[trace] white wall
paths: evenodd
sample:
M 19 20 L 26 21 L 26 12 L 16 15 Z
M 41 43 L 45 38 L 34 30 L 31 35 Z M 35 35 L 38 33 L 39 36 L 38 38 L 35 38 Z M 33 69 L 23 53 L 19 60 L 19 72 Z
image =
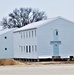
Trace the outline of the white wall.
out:
M 37 44 L 38 49 L 37 47 L 38 51 L 38 55 L 39 59 L 41 57 L 48 57 L 48 58 L 52 56 L 53 54 L 52 47 L 50 46 L 50 42 L 52 38 L 53 34 L 52 30 L 51 32 L 49 26 L 45 25 L 46 26 L 39 27 L 37 32 L 37 36 L 38 44 L 37 42 L 38 46 Z
M 13 58 L 13 51 L 14 51 L 13 47 L 14 49 L 13 44 L 13 30 L 11 30 L 11 31 L 4 34 L 0 35 L 0 59 L 7 58 Z M 5 39 L 5 37 L 6 35 L 7 39 Z M 7 50 L 4 49 L 7 48 Z
M 37 29 L 35 29 L 31 30 L 23 31 L 14 33 L 14 58 L 32 58 L 36 59 L 37 57 L 37 51 L 35 51 L 35 45 L 37 45 L 37 39 L 35 35 L 35 30 Z M 26 53 L 26 46 L 29 46 L 27 47 L 31 46 L 31 52 L 29 53 L 30 52 Z M 32 51 L 32 44 L 34 47 L 34 51 Z M 21 45 L 23 49 L 22 48 L 22 52 L 20 47 Z M 26 36 L 26 31 L 28 36 L 27 38 Z M 33 31 L 33 38 L 32 36 L 32 32 Z M 30 33 L 30 38 L 29 35 L 29 31 Z M 24 38 L 24 34 L 25 32 L 25 36 Z M 21 39 L 21 35 L 22 33 L 22 37 Z M 24 47 L 25 45 L 25 49 L 24 51 Z
M 37 45 L 38 49 L 38 54 L 39 58 L 41 56 L 47 56 L 45 57 L 50 56 L 54 56 L 53 53 L 53 47 L 54 46 L 50 45 L 50 41 L 53 41 L 53 31 L 54 29 L 58 29 L 59 35 L 59 40 L 62 42 L 60 46 L 59 47 L 59 56 L 66 57 L 70 56 L 74 56 L 74 23 L 69 22 L 60 18 L 61 19 L 58 19 L 54 21 L 49 23 L 49 24 L 42 26 L 38 28 L 38 33 L 37 31 L 38 35 L 38 40 L 37 38 L 38 42 L 38 47 Z
M 59 41 L 61 41 L 61 45 L 59 45 L 59 53 L 58 55 L 62 57 L 66 57 L 65 58 L 69 56 L 74 56 L 74 23 L 73 23 L 61 18 L 60 18 L 56 20 L 51 22 L 36 29 L 37 34 L 36 37 L 31 37 L 33 36 L 25 38 L 24 39 L 24 35 L 21 39 L 21 33 L 22 32 L 22 34 L 27 31 L 23 31 L 22 30 L 19 34 L 19 32 L 14 33 L 14 58 L 35 58 L 33 59 L 43 57 L 45 58 L 48 58 L 54 56 L 53 47 L 54 46 L 49 43 L 54 40 L 53 33 L 54 30 L 57 29 L 59 34 Z M 21 51 L 20 46 L 24 46 L 22 47 L 26 46 L 30 46 L 28 45 L 32 46 L 33 45 L 37 45 L 37 51 L 35 52 L 28 53 L 24 52 L 24 48 L 23 51 Z M 29 33 L 29 31 L 32 32 L 32 30 L 28 30 L 27 32 Z M 57 52 L 56 50 L 55 52 Z

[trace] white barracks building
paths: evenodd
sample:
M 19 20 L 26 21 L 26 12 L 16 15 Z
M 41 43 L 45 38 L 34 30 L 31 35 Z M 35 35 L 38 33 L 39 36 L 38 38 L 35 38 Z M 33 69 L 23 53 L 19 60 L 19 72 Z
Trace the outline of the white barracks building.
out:
M 18 58 L 31 59 L 40 59 L 51 58 L 53 56 L 61 56 L 63 58 L 68 58 L 70 56 L 74 56 L 74 23 L 67 20 L 61 17 L 55 17 L 57 18 L 52 18 L 50 19 L 37 22 L 29 24 L 21 28 L 15 30 L 14 33 L 14 58 Z

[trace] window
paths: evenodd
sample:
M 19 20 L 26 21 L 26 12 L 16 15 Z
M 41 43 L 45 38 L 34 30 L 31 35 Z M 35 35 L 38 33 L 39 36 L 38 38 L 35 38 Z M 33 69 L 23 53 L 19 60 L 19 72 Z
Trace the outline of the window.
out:
M 58 31 L 59 30 L 55 29 L 56 35 L 58 35 Z
M 58 31 L 56 31 L 56 35 L 58 35 Z
M 26 53 L 28 53 L 28 46 L 26 46 Z
M 35 45 L 35 53 L 37 50 L 37 45 Z
M 21 33 L 21 39 L 22 37 L 22 31 Z
M 36 35 L 36 29 L 35 31 L 35 37 Z
M 31 46 L 29 46 L 29 54 L 31 51 Z
M 25 32 L 23 32 L 23 35 L 25 39 Z
M 7 48 L 4 49 L 7 50 Z
M 25 51 L 25 45 L 24 47 L 24 53 Z
M 30 30 L 29 32 L 29 38 L 30 36 Z
M 26 37 L 28 37 L 28 34 L 26 30 Z
M 34 46 L 32 44 L 32 52 L 34 52 Z
M 24 47 L 20 46 L 21 48 L 21 52 L 23 52 L 23 48 Z
M 33 30 L 32 32 L 32 38 L 33 36 Z
M 5 38 L 6 39 L 7 39 L 6 35 Z

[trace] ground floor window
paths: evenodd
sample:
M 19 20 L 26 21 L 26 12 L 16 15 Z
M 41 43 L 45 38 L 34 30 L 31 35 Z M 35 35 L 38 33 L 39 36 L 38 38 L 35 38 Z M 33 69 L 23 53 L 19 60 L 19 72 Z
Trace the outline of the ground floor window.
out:
M 24 53 L 25 51 L 25 45 L 24 47 Z
M 30 45 L 26 46 L 19 46 L 22 53 L 23 52 L 29 53 L 36 52 L 37 52 L 37 45 Z M 4 49 L 7 50 L 7 48 Z
M 37 45 L 35 45 L 35 52 L 37 52 Z
M 29 53 L 31 53 L 31 46 L 29 46 Z
M 34 52 L 34 46 L 32 44 L 32 52 Z
M 26 46 L 26 53 L 28 53 L 28 46 Z

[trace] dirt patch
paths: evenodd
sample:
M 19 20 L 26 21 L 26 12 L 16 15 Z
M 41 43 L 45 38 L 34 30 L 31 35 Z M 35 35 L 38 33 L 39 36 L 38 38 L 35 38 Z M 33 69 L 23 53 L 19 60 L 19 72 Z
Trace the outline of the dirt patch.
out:
M 1 59 L 0 61 L 0 65 L 22 65 L 23 63 L 15 60 L 13 59 Z

